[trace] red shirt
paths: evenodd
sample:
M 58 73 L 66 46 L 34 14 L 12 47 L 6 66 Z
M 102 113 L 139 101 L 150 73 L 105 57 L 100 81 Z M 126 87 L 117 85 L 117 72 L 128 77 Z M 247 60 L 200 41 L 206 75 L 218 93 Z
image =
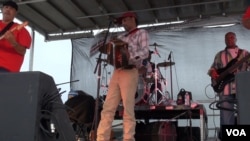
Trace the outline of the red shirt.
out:
M 250 7 L 249 5 L 245 12 L 243 16 L 243 20 L 246 19 L 250 18 Z
M 2 67 L 9 70 L 11 72 L 19 72 L 24 60 L 24 55 L 19 54 L 14 48 L 7 40 L 3 38 L 4 39 L 0 39 L 0 67 Z M 13 33 L 15 37 L 17 42 L 22 46 L 23 46 L 28 49 L 30 48 L 31 44 L 31 37 L 29 33 L 25 28 L 21 28 L 21 29 L 14 30 Z M 3 23 L 0 19 L 0 31 L 2 31 L 6 25 L 7 24 Z M 20 24 L 14 23 L 9 30 L 13 29 L 14 28 Z

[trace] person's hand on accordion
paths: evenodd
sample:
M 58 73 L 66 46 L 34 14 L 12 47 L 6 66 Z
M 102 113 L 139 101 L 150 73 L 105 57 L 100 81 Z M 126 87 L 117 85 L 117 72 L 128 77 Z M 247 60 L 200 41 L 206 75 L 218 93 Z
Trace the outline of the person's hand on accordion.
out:
M 117 61 L 120 63 L 118 64 L 122 64 L 122 54 L 117 54 Z

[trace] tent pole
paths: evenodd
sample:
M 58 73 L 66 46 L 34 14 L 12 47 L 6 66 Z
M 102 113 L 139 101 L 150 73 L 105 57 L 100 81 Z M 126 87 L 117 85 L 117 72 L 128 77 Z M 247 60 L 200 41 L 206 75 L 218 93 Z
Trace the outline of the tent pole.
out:
M 34 28 L 32 28 L 32 45 L 30 51 L 29 64 L 29 71 L 33 71 L 33 67 L 34 55 L 34 47 L 35 33 Z

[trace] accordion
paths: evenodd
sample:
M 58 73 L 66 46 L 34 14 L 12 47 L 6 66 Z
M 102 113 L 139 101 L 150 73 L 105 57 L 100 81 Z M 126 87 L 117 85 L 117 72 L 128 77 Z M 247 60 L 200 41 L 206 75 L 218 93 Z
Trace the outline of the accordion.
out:
M 103 53 L 107 54 L 107 62 L 112 65 L 117 69 L 118 68 L 125 67 L 129 65 L 129 59 L 128 44 L 125 42 L 121 40 L 117 39 L 113 40 L 112 40 L 107 43 L 104 48 L 100 48 L 99 50 Z

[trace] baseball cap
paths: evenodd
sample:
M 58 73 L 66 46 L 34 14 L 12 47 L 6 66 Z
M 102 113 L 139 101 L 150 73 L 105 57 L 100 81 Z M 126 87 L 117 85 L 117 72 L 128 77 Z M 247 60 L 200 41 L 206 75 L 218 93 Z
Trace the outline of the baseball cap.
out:
M 14 8 L 14 10 L 15 8 L 17 12 L 18 8 L 18 5 L 13 1 L 7 1 L 3 3 L 3 6 L 10 6 Z
M 137 17 L 135 13 L 131 11 L 129 11 L 124 13 L 119 17 L 117 19 L 117 23 L 121 24 L 122 23 L 122 19 L 126 18 L 127 17 L 135 17 L 133 18 L 137 19 Z

